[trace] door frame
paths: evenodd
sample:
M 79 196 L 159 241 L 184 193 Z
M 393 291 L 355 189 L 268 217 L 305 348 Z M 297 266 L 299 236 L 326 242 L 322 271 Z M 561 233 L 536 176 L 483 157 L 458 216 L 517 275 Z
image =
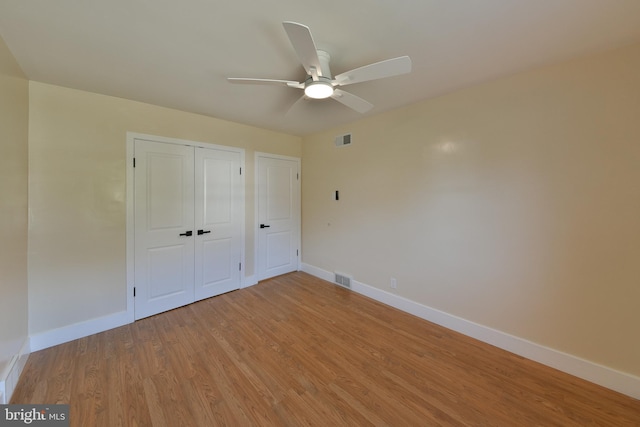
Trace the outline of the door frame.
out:
M 260 280 L 258 268 L 259 264 L 259 240 L 260 236 L 259 227 L 259 187 L 259 158 L 266 158 L 287 160 L 296 162 L 299 176 L 296 191 L 297 205 L 294 210 L 295 210 L 297 226 L 297 245 L 299 249 L 299 253 L 297 259 L 297 271 L 301 270 L 302 249 L 301 240 L 301 182 L 302 178 L 301 163 L 301 159 L 296 157 L 260 152 L 255 152 L 254 159 L 254 223 L 253 227 L 254 231 L 254 271 L 256 284 Z
M 240 204 L 239 208 L 241 217 L 241 261 L 242 265 L 240 287 L 245 281 L 246 261 L 245 263 L 246 230 L 245 194 L 246 190 L 245 179 L 246 172 L 245 163 L 245 149 L 231 146 L 152 135 L 133 132 L 127 132 L 126 137 L 126 261 L 126 310 L 128 322 L 131 323 L 135 321 L 135 302 L 133 293 L 135 282 L 135 219 L 134 214 L 135 210 L 134 198 L 135 188 L 133 159 L 134 161 L 134 154 L 135 140 L 146 140 L 171 144 L 222 150 L 240 153 L 240 167 L 242 171 L 240 176 L 242 193 L 239 198 Z

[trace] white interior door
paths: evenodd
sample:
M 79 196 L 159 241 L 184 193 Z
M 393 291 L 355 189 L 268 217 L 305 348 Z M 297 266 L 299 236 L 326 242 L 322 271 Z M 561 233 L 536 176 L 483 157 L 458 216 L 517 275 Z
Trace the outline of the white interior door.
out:
M 241 288 L 241 236 L 242 219 L 240 210 L 242 193 L 240 169 L 240 153 L 213 149 L 195 148 L 195 155 L 195 266 L 195 299 L 199 300 Z
M 299 159 L 265 155 L 258 154 L 257 159 L 257 171 L 258 249 L 258 279 L 260 280 L 298 270 L 299 241 L 300 237 L 300 210 Z
M 135 190 L 134 202 L 135 230 L 135 318 L 142 318 L 193 302 L 194 298 L 194 174 L 193 147 L 189 147 L 144 140 L 136 140 L 134 148 L 135 152 L 136 166 L 134 170 Z

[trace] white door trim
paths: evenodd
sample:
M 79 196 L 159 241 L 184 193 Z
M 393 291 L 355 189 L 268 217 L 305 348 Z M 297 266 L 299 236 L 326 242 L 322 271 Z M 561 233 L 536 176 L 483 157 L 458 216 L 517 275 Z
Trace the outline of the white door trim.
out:
M 254 159 L 254 222 L 253 226 L 254 230 L 254 272 L 257 282 L 259 279 L 258 263 L 259 259 L 259 245 L 258 241 L 259 237 L 259 195 L 259 158 L 266 158 L 287 160 L 296 162 L 299 178 L 297 181 L 297 206 L 294 208 L 297 216 L 297 230 L 298 240 L 297 244 L 299 251 L 297 262 L 297 270 L 301 270 L 302 247 L 301 242 L 301 182 L 302 178 L 301 163 L 301 158 L 261 152 L 255 152 Z
M 134 153 L 134 143 L 136 139 L 147 140 L 165 143 L 223 150 L 240 153 L 240 166 L 242 170 L 241 178 L 241 189 L 245 192 L 245 150 L 241 148 L 204 142 L 193 141 L 132 132 L 127 132 L 126 137 L 126 249 L 126 316 L 129 324 L 135 321 L 133 289 L 135 283 L 134 276 L 135 268 L 134 245 L 135 241 L 134 224 L 134 169 L 133 165 Z M 241 259 L 242 265 L 241 284 L 244 280 L 245 272 L 245 244 L 246 238 L 245 219 L 245 199 L 242 195 L 239 209 L 242 220 L 241 225 Z

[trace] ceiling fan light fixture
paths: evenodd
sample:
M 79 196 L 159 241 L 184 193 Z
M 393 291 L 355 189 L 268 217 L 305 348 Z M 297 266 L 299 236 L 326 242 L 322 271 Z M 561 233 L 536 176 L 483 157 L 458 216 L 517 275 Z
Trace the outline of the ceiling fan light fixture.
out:
M 303 100 L 311 100 L 331 98 L 351 109 L 363 114 L 367 112 L 373 108 L 373 104 L 357 96 L 342 90 L 343 86 L 405 74 L 411 72 L 411 61 L 408 56 L 404 56 L 377 62 L 347 71 L 332 78 L 329 65 L 330 56 L 327 52 L 317 49 L 309 28 L 302 24 L 286 21 L 283 25 L 289 39 L 307 75 L 306 79 L 300 82 L 299 81 L 253 78 L 227 78 L 230 82 L 235 83 L 284 85 L 291 88 L 304 89 L 305 95 L 298 100 L 294 105 Z
M 329 83 L 324 81 L 311 81 L 306 84 L 304 91 L 306 96 L 313 99 L 325 99 L 331 97 L 333 94 L 334 90 L 333 86 Z

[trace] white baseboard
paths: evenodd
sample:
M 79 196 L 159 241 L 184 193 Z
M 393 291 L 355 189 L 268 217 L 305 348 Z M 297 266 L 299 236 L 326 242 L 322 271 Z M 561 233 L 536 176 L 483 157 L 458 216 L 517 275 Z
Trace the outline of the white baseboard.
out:
M 243 277 L 241 288 L 246 288 L 257 284 L 258 282 L 255 275 L 251 275 L 253 276 L 249 276 Z
M 314 276 L 333 283 L 334 275 L 333 273 L 305 263 L 302 263 L 301 268 L 302 271 Z
M 26 338 L 17 355 L 13 357 L 8 366 L 6 371 L 7 375 L 0 379 L 0 404 L 8 404 L 12 396 L 21 374 L 25 366 L 30 353 L 29 340 Z
M 470 321 L 424 305 L 360 282 L 352 280 L 351 289 L 356 292 L 431 322 L 532 360 L 629 396 L 640 400 L 640 377 L 613 369 L 512 335 Z M 333 283 L 334 274 L 330 272 L 308 264 L 302 263 L 302 271 Z
M 31 351 L 37 351 L 67 342 L 111 329 L 131 323 L 129 314 L 125 311 L 94 319 L 66 326 L 37 334 L 30 336 Z
M 85 321 L 36 334 L 30 336 L 31 351 L 37 351 L 67 342 L 111 329 L 128 324 L 133 322 L 133 315 L 125 310 L 120 312 L 98 318 Z M 245 288 L 257 284 L 256 275 L 243 277 L 241 288 Z

